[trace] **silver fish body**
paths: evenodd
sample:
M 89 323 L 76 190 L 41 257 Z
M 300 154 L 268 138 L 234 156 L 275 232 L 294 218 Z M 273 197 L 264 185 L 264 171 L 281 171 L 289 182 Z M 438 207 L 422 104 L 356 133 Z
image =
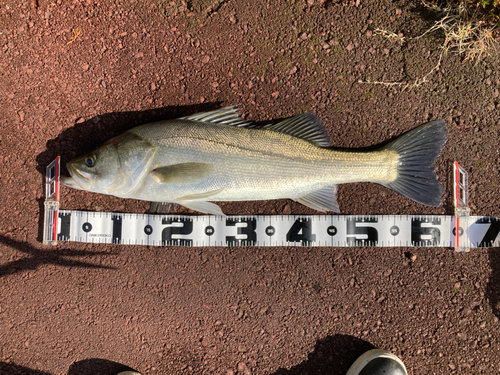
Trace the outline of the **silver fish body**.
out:
M 70 176 L 62 181 L 70 187 L 122 197 L 158 202 L 177 203 L 200 212 L 222 214 L 220 207 L 208 201 L 240 201 L 291 198 L 317 210 L 326 211 L 339 211 L 336 199 L 336 185 L 343 183 L 368 181 L 383 184 L 423 204 L 439 205 L 442 195 L 442 189 L 435 176 L 433 164 L 447 139 L 443 121 L 436 121 L 417 128 L 382 148 L 368 152 L 332 150 L 330 139 L 321 121 L 312 113 L 304 113 L 275 125 L 253 128 L 252 124 L 239 118 L 235 106 L 173 120 L 154 123 L 136 127 L 109 141 L 92 153 L 67 163 Z

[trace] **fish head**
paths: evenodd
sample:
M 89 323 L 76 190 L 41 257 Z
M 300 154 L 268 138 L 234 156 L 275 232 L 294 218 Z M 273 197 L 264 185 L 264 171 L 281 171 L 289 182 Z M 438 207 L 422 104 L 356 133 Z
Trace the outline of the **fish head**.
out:
M 70 177 L 62 177 L 61 182 L 65 185 L 76 189 L 128 198 L 140 184 L 149 171 L 148 167 L 152 162 L 156 148 L 134 135 L 125 133 L 124 135 L 113 138 L 95 151 L 75 159 L 67 163 L 67 167 Z
M 63 176 L 60 181 L 65 185 L 76 189 L 108 194 L 109 189 L 118 182 L 121 176 L 120 169 L 120 163 L 118 153 L 114 144 L 108 144 L 90 153 L 70 161 L 66 164 L 70 177 Z

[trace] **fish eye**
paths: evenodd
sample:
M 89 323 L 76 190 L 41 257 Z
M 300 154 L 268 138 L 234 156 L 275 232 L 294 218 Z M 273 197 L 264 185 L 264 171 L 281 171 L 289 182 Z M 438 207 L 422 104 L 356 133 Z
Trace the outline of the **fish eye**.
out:
M 85 162 L 85 164 L 89 167 L 93 167 L 95 164 L 95 156 L 93 155 L 89 155 L 91 156 L 86 157 Z

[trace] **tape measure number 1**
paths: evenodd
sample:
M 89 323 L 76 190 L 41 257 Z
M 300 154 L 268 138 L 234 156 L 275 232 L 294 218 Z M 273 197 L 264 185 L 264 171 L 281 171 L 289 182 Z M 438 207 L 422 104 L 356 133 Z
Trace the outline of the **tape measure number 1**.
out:
M 418 215 L 310 215 L 195 216 L 94 212 L 70 210 L 59 210 L 59 157 L 47 167 L 44 233 L 44 244 L 53 245 L 60 241 L 159 246 L 332 246 L 337 247 L 360 246 L 383 247 L 453 247 L 458 251 L 468 251 L 472 247 L 491 247 L 500 245 L 500 219 L 486 216 L 470 216 L 467 204 L 467 173 L 458 164 L 454 163 L 455 197 L 456 216 Z

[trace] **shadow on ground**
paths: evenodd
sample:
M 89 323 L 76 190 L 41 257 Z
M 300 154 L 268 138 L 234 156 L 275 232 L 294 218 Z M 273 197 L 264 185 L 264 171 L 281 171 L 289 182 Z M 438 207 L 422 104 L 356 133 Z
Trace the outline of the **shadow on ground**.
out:
M 482 238 L 475 238 L 470 241 L 477 242 L 479 247 L 488 247 L 489 263 L 491 270 L 486 288 L 486 297 L 491 307 L 493 314 L 498 318 L 500 318 L 500 251 L 497 247 L 492 247 L 500 232 L 500 220 L 486 216 L 476 221 L 476 224 L 480 223 L 489 225 Z M 483 276 L 488 277 L 488 274 Z
M 486 296 L 490 304 L 493 313 L 496 317 L 500 319 L 500 249 L 494 248 L 489 250 L 489 261 L 491 269 L 491 274 L 487 286 L 486 292 Z
M 2 264 L 0 264 L 0 278 L 28 270 L 35 270 L 40 266 L 46 264 L 52 264 L 60 266 L 71 267 L 96 268 L 114 269 L 114 268 L 97 264 L 93 264 L 76 259 L 78 257 L 87 257 L 95 255 L 106 256 L 112 254 L 100 251 L 83 251 L 57 248 L 42 250 L 35 247 L 25 242 L 17 241 L 4 236 L 0 235 L 0 244 L 13 248 L 24 254 L 23 258 Z
M 180 106 L 171 106 L 142 111 L 113 112 L 100 115 L 74 125 L 63 131 L 54 139 L 47 141 L 46 150 L 36 156 L 37 168 L 40 175 L 42 185 L 45 185 L 46 168 L 57 156 L 61 156 L 61 175 L 68 175 L 66 163 L 74 158 L 85 154 L 96 149 L 108 140 L 134 127 L 153 122 L 173 119 L 190 115 L 199 112 L 213 110 L 220 107 L 220 103 L 203 103 L 203 104 Z M 43 238 L 43 219 L 39 221 L 37 241 L 42 242 Z M 43 218 L 44 205 L 44 197 L 38 200 L 40 217 Z
M 93 358 L 91 359 L 87 359 L 73 363 L 69 369 L 67 375 L 115 375 L 123 371 L 137 371 L 123 364 L 103 359 Z M 10 363 L 0 362 L 0 374 L 5 375 L 52 375 L 51 373 L 32 369 L 14 364 Z
M 360 355 L 369 350 L 376 348 L 368 342 L 352 336 L 337 334 L 317 341 L 313 352 L 309 354 L 307 360 L 289 369 L 279 369 L 273 375 L 314 375 L 318 374 L 331 375 L 345 375 L 349 368 Z
M 71 365 L 68 371 L 68 375 L 115 375 L 123 371 L 137 371 L 129 367 L 119 363 L 103 359 L 96 358 L 92 358 L 76 362 Z
M 46 168 L 57 156 L 61 156 L 61 175 L 68 175 L 66 163 L 74 158 L 85 154 L 98 148 L 108 140 L 125 132 L 137 126 L 154 122 L 174 119 L 221 108 L 220 102 L 207 103 L 181 106 L 170 106 L 148 110 L 106 113 L 74 125 L 60 133 L 56 138 L 48 141 L 46 145 L 46 150 L 36 156 L 37 169 L 40 174 L 42 185 L 45 185 Z M 39 223 L 37 241 L 43 242 L 43 219 Z M 45 197 L 38 199 L 40 218 L 43 218 L 44 204 Z M 266 125 L 271 122 L 255 122 L 256 127 Z M 278 122 L 284 119 L 275 119 L 272 123 Z
M 121 134 L 126 131 L 140 125 L 163 120 L 169 120 L 219 108 L 219 103 L 203 103 L 203 104 L 180 106 L 171 106 L 142 111 L 133 111 L 108 113 L 93 117 L 93 118 L 74 125 L 60 133 L 56 138 L 48 141 L 46 145 L 46 150 L 36 156 L 37 168 L 44 178 L 46 166 L 56 158 L 56 156 L 61 156 L 61 173 L 67 172 L 65 168 L 65 163 L 74 158 L 91 151 L 99 147 L 105 142 L 110 139 Z
M 36 370 L 10 363 L 0 362 L 0 374 L 5 375 L 53 375 L 51 373 Z

